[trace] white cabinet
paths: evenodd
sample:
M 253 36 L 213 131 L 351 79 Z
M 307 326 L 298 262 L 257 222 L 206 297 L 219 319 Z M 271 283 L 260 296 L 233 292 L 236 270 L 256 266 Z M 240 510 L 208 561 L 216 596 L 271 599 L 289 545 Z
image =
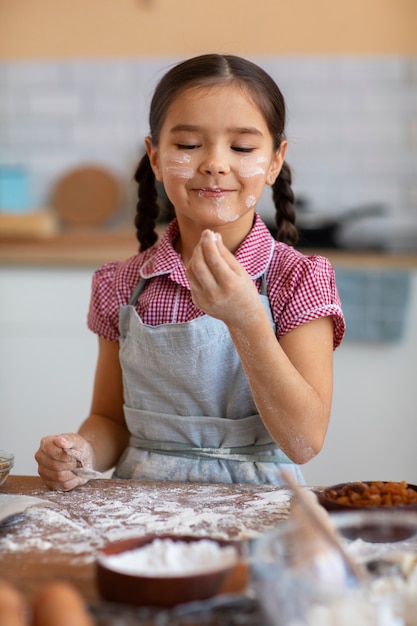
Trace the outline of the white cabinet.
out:
M 96 357 L 97 337 L 86 328 L 86 315 L 88 309 L 92 269 L 42 269 L 1 268 L 0 273 L 1 306 L 0 311 L 0 447 L 13 451 L 16 456 L 14 474 L 37 474 L 37 466 L 33 457 L 42 436 L 76 430 L 89 411 L 91 398 Z
M 398 342 L 374 344 L 344 342 L 334 353 L 334 395 L 331 420 L 323 450 L 316 458 L 304 467 L 304 474 L 308 483 L 312 485 L 332 484 L 349 480 L 404 480 L 417 484 L 417 270 L 412 275 L 410 299 L 405 321 L 405 326 L 402 339 Z
M 89 411 L 96 359 L 97 337 L 86 328 L 86 316 L 89 302 L 92 268 L 68 269 L 2 267 L 0 271 L 1 306 L 0 311 L 0 447 L 12 450 L 16 455 L 15 474 L 36 474 L 36 465 L 33 456 L 43 435 L 75 430 Z M 412 295 L 403 339 L 398 342 L 373 345 L 345 343 L 335 352 L 335 384 L 332 417 L 324 449 L 319 456 L 303 468 L 308 484 L 327 484 L 348 480 L 403 480 L 417 484 L 417 270 L 412 278 Z

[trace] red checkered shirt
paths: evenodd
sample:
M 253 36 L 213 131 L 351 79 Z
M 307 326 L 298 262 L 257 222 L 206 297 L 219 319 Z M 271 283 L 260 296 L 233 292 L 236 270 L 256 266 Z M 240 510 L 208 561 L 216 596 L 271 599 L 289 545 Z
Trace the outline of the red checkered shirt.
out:
M 178 224 L 175 219 L 167 228 L 158 244 L 124 261 L 111 262 L 98 269 L 93 276 L 92 291 L 88 319 L 88 327 L 100 336 L 113 341 L 119 341 L 118 321 L 120 307 L 129 303 L 133 290 L 142 278 L 149 279 L 136 304 L 136 309 L 144 324 L 154 326 L 163 324 L 187 322 L 205 314 L 192 303 L 190 287 L 180 255 L 175 251 L 174 246 L 179 234 Z M 339 345 L 344 335 L 345 323 L 335 281 L 334 270 L 327 258 L 318 255 L 306 256 L 292 247 L 274 240 L 260 217 L 256 215 L 254 226 L 234 255 L 246 270 L 261 291 L 262 275 L 266 272 L 267 291 L 278 338 L 306 322 L 326 316 L 334 316 L 334 348 Z

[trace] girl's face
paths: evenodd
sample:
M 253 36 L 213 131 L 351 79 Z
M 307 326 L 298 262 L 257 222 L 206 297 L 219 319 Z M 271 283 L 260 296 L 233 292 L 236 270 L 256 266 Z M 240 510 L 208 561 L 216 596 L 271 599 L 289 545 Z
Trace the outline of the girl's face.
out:
M 272 137 L 262 114 L 241 88 L 236 85 L 191 88 L 182 93 L 169 107 L 161 132 L 158 146 L 153 146 L 150 138 L 146 138 L 146 147 L 156 178 L 163 183 L 168 197 L 174 206 L 180 224 L 190 223 L 197 227 L 219 229 L 223 226 L 244 218 L 245 224 L 252 224 L 254 210 L 265 186 L 273 184 L 280 171 L 285 156 L 286 142 L 282 142 L 279 152 L 274 150 Z

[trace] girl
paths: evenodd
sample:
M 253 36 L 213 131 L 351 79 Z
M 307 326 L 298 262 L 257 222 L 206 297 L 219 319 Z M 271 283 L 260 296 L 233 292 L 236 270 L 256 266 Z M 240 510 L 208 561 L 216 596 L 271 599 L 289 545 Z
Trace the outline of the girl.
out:
M 134 174 L 139 186 L 136 222 L 140 253 L 126 261 L 107 264 L 95 272 L 88 320 L 89 328 L 99 335 L 99 352 L 91 412 L 77 433 L 43 438 L 36 456 L 40 475 L 50 488 L 69 490 L 88 480 L 72 472 L 79 465 L 106 471 L 115 466 L 115 477 L 154 480 L 280 484 L 280 465 L 291 468 L 301 483 L 302 477 L 298 464 L 306 463 L 322 449 L 330 414 L 332 394 L 332 354 L 344 335 L 344 321 L 331 264 L 321 256 L 306 257 L 292 247 L 297 238 L 290 171 L 286 163 L 285 106 L 282 94 L 270 76 L 253 63 L 235 56 L 213 54 L 192 58 L 172 68 L 158 84 L 150 108 L 150 135 L 145 139 L 146 153 Z M 279 240 L 275 241 L 255 210 L 266 184 L 273 189 Z M 162 183 L 176 214 L 158 244 L 154 227 L 158 213 L 156 181 Z

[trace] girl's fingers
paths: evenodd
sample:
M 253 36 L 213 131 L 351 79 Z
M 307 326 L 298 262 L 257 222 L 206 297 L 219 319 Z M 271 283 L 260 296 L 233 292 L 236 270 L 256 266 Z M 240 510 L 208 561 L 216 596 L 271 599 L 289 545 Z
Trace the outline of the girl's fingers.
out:
M 209 230 L 205 230 L 202 234 L 200 241 L 194 251 L 193 256 L 187 269 L 187 274 L 195 284 L 209 288 L 214 288 L 222 283 L 222 281 L 232 278 L 231 271 L 236 272 L 240 265 L 229 251 L 223 244 L 220 235 L 216 234 Z
M 77 433 L 70 433 L 64 435 L 54 436 L 54 445 L 58 447 L 61 451 L 59 459 L 65 462 L 69 462 L 71 466 L 85 465 L 92 468 L 93 456 L 91 446 L 82 436 Z
M 65 491 L 69 491 L 78 486 L 88 481 L 86 479 L 78 476 L 71 470 L 66 470 L 51 468 L 38 464 L 38 474 L 46 485 L 53 490 Z
M 71 433 L 67 434 L 61 435 L 54 437 L 54 444 L 66 453 L 70 457 L 81 462 L 83 454 L 83 449 L 85 445 L 85 441 L 81 436 L 76 433 Z
M 207 262 L 206 256 L 200 241 L 194 250 L 193 255 L 187 267 L 187 276 L 192 287 L 197 289 L 209 286 L 215 287 L 215 281 L 210 267 Z
M 220 236 L 214 237 L 212 232 L 207 230 L 203 232 L 200 240 L 195 249 L 187 270 L 187 275 L 190 283 L 192 299 L 195 305 L 205 312 L 226 322 L 229 321 L 248 306 L 252 308 L 260 303 L 257 290 L 252 280 L 245 270 L 230 251 L 223 244 Z
M 221 235 L 219 233 L 215 233 L 215 237 L 211 236 L 202 237 L 201 243 L 205 260 L 212 273 L 220 283 L 222 276 L 228 280 L 232 275 L 231 273 L 238 275 L 246 273 L 240 263 L 230 251 L 223 243 Z
M 50 436 L 43 438 L 39 450 L 35 453 L 35 458 L 38 463 L 38 473 L 48 487 L 55 490 L 68 491 L 78 486 L 86 483 L 88 479 L 75 475 L 72 470 L 83 463 L 83 459 L 86 458 L 85 464 L 92 467 L 92 455 L 91 448 L 84 438 L 74 432 L 69 434 Z

